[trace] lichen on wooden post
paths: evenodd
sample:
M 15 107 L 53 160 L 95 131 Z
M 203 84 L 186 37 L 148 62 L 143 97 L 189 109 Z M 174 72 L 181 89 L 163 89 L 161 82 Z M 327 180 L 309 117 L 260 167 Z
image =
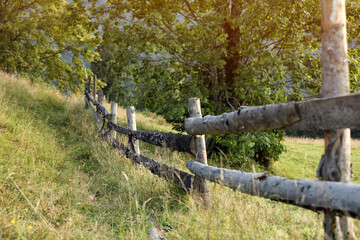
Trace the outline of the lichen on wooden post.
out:
M 127 116 L 128 128 L 131 130 L 137 130 L 136 125 L 136 121 L 135 110 L 134 106 L 127 106 L 126 109 Z M 129 143 L 131 151 L 135 152 L 136 154 L 140 154 L 139 145 L 139 141 L 134 139 L 130 134 L 129 136 Z
M 192 193 L 197 197 L 198 197 L 203 200 L 205 207 L 209 207 L 211 203 L 210 193 L 209 186 L 209 182 L 206 180 L 198 176 L 195 176 L 193 185 L 193 189 Z M 196 157 L 196 161 L 207 165 L 207 156 L 205 139 L 205 135 L 197 135 L 193 137 L 195 137 Z M 200 100 L 199 98 L 190 98 L 188 103 L 189 113 L 190 117 L 202 117 L 201 109 Z
M 322 33 L 321 37 L 322 41 L 321 63 L 322 85 L 320 92 L 321 97 L 331 97 L 349 94 L 349 75 L 346 32 L 346 17 L 345 0 L 321 0 L 322 9 L 321 26 Z M 320 179 L 324 180 L 333 181 L 351 182 L 350 139 L 350 129 L 342 129 L 336 130 L 325 131 L 325 153 L 320 164 L 318 172 Z M 324 226 L 325 234 L 325 239 L 354 239 L 353 225 L 351 217 L 344 217 L 338 219 L 330 212 L 325 212 Z
M 111 102 L 111 122 L 115 123 L 116 125 L 117 123 L 117 105 L 118 107 L 117 103 Z M 111 130 L 111 138 L 114 139 L 116 138 L 116 132 L 115 130 Z

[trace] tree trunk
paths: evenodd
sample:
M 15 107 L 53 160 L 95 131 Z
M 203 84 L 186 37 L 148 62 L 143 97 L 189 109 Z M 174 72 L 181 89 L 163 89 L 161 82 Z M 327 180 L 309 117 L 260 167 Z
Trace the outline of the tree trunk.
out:
M 231 20 L 238 18 L 240 16 L 241 12 L 242 5 L 239 3 L 234 1 L 230 1 L 228 6 L 224 7 L 228 9 L 222 10 L 227 12 L 230 7 L 230 15 L 228 19 L 225 19 L 223 26 L 224 31 L 227 35 L 227 41 L 226 50 L 228 56 L 224 57 L 225 63 L 224 69 L 225 73 L 226 95 L 225 93 L 222 100 L 222 104 L 226 105 L 227 107 L 236 108 L 240 107 L 237 101 L 234 100 L 238 98 L 236 97 L 234 86 L 236 75 L 235 71 L 239 68 L 240 62 L 240 56 L 239 51 L 237 47 L 240 40 L 240 28 L 232 25 Z

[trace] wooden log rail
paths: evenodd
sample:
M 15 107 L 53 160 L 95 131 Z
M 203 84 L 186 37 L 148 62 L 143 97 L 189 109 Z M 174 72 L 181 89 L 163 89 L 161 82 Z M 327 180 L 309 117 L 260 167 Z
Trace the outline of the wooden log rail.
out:
M 293 130 L 328 130 L 346 128 L 360 128 L 360 94 L 343 96 L 328 98 L 316 99 L 300 102 L 293 102 L 251 107 L 245 107 L 233 112 L 223 114 L 216 116 L 211 116 L 188 118 L 185 121 L 185 129 L 189 135 L 212 134 L 225 134 L 236 133 L 253 132 L 276 129 L 285 128 Z
M 85 96 L 85 100 L 87 105 L 90 109 L 92 112 L 94 120 L 98 126 L 99 128 L 100 130 L 101 128 L 101 124 L 100 120 L 99 120 L 96 112 L 92 105 L 91 105 L 89 101 Z
M 156 132 L 136 131 L 120 126 L 108 121 L 107 125 L 109 129 L 114 130 L 119 133 L 129 135 L 137 139 L 150 144 L 161 147 L 168 148 L 182 152 L 186 152 L 194 155 L 194 145 L 193 141 L 194 141 L 192 136 L 178 133 L 166 132 Z
M 85 95 L 86 99 L 88 99 L 92 104 L 96 106 L 97 112 L 100 112 L 106 119 L 111 120 L 111 113 L 109 113 L 107 109 L 99 102 L 92 98 L 90 94 L 86 88 L 85 91 Z
M 308 180 L 306 179 L 290 180 L 282 177 L 272 176 L 267 176 L 266 173 L 250 173 L 214 167 L 209 166 L 193 161 L 188 161 L 186 167 L 193 173 L 201 177 L 210 181 L 215 182 L 233 189 L 244 193 L 290 204 L 317 211 L 321 211 L 330 209 L 338 215 L 350 216 L 354 218 L 360 219 L 360 206 L 359 202 L 360 196 L 360 185 L 337 182 Z
M 194 179 L 194 175 L 185 172 L 178 169 L 156 161 L 140 154 L 137 154 L 133 152 L 128 148 L 117 140 L 113 138 L 110 142 L 114 148 L 120 150 L 124 153 L 126 157 L 132 160 L 136 163 L 143 166 L 147 169 L 151 171 L 155 175 L 165 178 L 167 181 L 175 183 L 179 187 L 183 189 L 188 193 L 190 193 L 193 183 Z

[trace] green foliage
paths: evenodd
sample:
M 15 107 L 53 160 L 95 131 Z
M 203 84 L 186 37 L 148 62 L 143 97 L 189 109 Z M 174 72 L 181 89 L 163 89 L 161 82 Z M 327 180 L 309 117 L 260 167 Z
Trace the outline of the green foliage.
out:
M 232 135 L 216 136 L 215 138 L 217 145 L 221 147 L 221 149 L 229 153 L 226 158 L 225 164 L 234 166 L 240 168 L 245 171 L 252 171 L 251 166 L 251 159 L 256 160 L 256 162 L 268 168 L 269 168 L 273 161 L 279 160 L 280 154 L 286 149 L 281 142 L 285 135 L 284 131 L 267 131 L 250 134 Z
M 118 0 L 109 2 L 98 11 L 108 16 L 104 24 L 104 42 L 99 50 L 103 61 L 94 64 L 93 69 L 108 85 L 107 90 L 112 98 L 124 104 L 135 104 L 140 108 L 144 108 L 162 115 L 178 129 L 182 129 L 183 120 L 187 117 L 187 97 L 201 97 L 203 114 L 218 114 L 235 109 L 243 105 L 262 105 L 303 99 L 310 97 L 317 97 L 321 84 L 320 60 L 319 56 L 320 40 L 320 2 L 314 0 L 306 1 L 244 1 L 240 0 L 232 1 L 219 0 L 211 1 L 189 1 L 185 0 L 169 1 L 158 0 L 144 1 L 131 1 Z M 359 25 L 357 16 L 360 12 L 357 1 L 347 2 L 349 13 L 349 40 L 354 45 L 359 39 L 357 30 Z M 350 52 L 350 73 L 352 92 L 359 91 L 359 80 L 358 49 L 356 45 Z M 277 154 L 281 153 L 282 147 L 278 147 L 279 151 L 267 149 L 265 154 L 258 153 L 266 157 L 277 159 Z M 263 150 L 248 143 L 248 152 Z M 232 136 L 222 144 L 227 147 L 232 140 Z M 259 137 L 259 142 L 263 141 L 266 146 L 266 138 Z M 281 142 L 281 133 L 278 140 L 273 143 Z
M 91 15 L 85 6 L 85 1 L 81 0 L 72 1 L 56 0 L 43 0 L 39 1 L 25 0 L 13 0 L 11 1 L 5 1 L 0 4 L 0 69 L 9 73 L 15 73 L 29 77 L 34 80 L 41 79 L 56 85 L 60 89 L 68 91 L 76 91 L 83 87 L 85 75 L 91 72 L 85 68 L 84 60 L 90 62 L 97 58 L 98 54 L 94 50 L 100 42 L 100 38 L 95 35 L 96 31 L 96 26 L 91 20 Z

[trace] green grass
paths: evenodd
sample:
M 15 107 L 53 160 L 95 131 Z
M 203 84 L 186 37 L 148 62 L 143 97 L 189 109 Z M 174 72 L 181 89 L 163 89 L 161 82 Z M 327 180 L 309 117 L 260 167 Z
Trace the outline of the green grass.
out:
M 293 138 L 287 137 L 285 141 L 285 145 L 287 148 L 287 152 L 283 153 L 283 154 L 280 160 L 274 163 L 273 168 L 273 172 L 278 175 L 285 176 L 288 178 L 295 179 L 303 178 L 316 179 L 316 171 L 321 158 L 321 156 L 324 152 L 324 139 Z M 352 140 L 351 158 L 353 165 L 353 182 L 360 184 L 360 140 L 356 140 Z
M 293 206 L 243 194 L 215 184 L 211 184 L 212 206 L 207 210 L 202 209 L 186 194 L 164 180 L 153 175 L 145 169 L 135 168 L 130 161 L 109 147 L 97 136 L 96 127 L 89 110 L 84 109 L 83 97 L 63 97 L 50 87 L 33 85 L 26 80 L 12 78 L 0 72 L 0 239 L 149 239 L 149 231 L 155 223 L 164 233 L 167 239 L 323 239 L 322 215 Z M 319 157 L 323 151 L 322 144 L 305 139 L 286 139 L 285 143 L 289 150 L 274 166 L 274 174 L 291 178 L 314 178 Z M 155 147 L 141 143 L 140 148 L 143 154 L 172 166 L 185 170 L 185 162 L 193 157 L 189 155 Z M 143 114 L 137 111 L 137 121 L 138 129 L 152 131 L 171 131 L 171 127 L 160 117 L 150 113 Z M 354 161 L 354 175 L 359 177 L 359 144 L 356 144 L 352 157 Z M 118 108 L 119 124 L 126 125 L 125 109 Z M 356 233 L 359 237 L 359 221 L 356 221 Z M 120 142 L 127 143 L 127 138 L 119 136 Z

